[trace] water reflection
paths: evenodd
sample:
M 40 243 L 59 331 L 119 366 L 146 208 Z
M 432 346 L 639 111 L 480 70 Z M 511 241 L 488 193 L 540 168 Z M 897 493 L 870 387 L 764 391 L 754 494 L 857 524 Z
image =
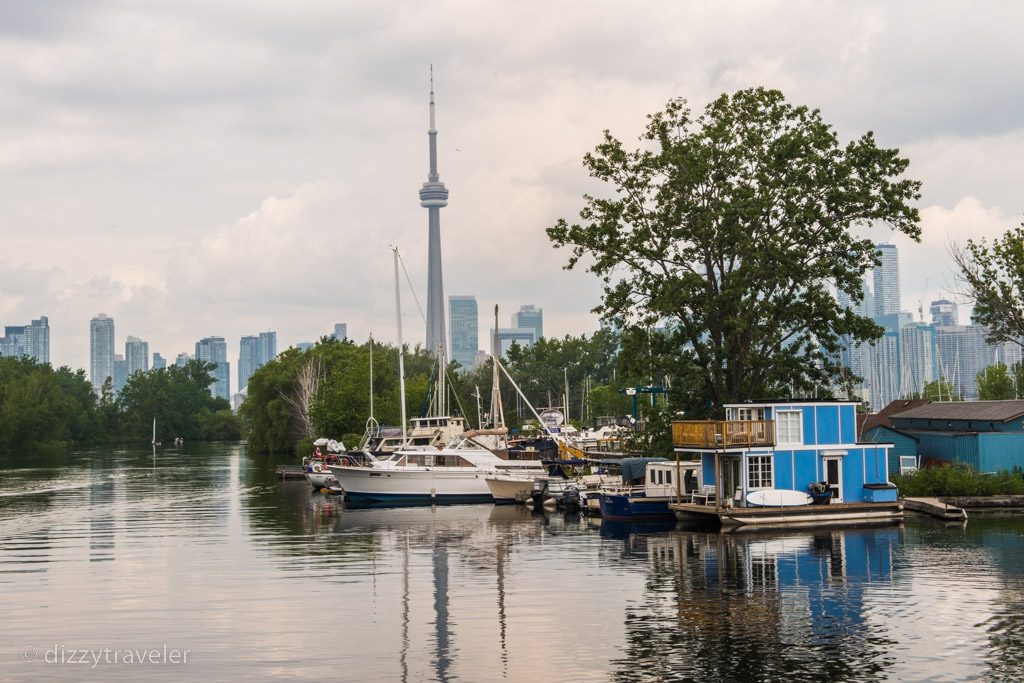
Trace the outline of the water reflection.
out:
M 622 657 L 616 661 L 618 680 L 664 680 L 672 677 L 723 680 L 874 680 L 886 677 L 887 647 L 893 644 L 882 631 L 864 632 L 865 591 L 889 589 L 892 577 L 893 555 L 900 542 L 900 528 L 744 536 L 681 531 L 642 538 L 651 567 L 644 592 L 625 614 L 627 644 Z
M 227 679 L 258 678 L 418 680 L 741 680 L 1024 679 L 1024 519 L 972 519 L 965 528 L 951 528 L 914 521 L 903 527 L 743 536 L 673 530 L 645 525 L 609 524 L 576 515 L 533 515 L 519 507 L 466 506 L 346 511 L 339 499 L 312 492 L 304 482 L 278 482 L 273 460 L 248 456 L 240 447 L 189 445 L 183 450 L 97 451 L 50 457 L 42 468 L 21 461 L 0 464 L 0 643 L 43 644 L 57 636 L 74 646 L 139 645 L 167 642 L 198 653 L 188 671 L 145 671 L 146 677 Z M 25 670 L 8 651 L 0 654 L 0 679 L 75 677 L 75 671 Z M 106 669 L 102 679 L 136 680 L 135 671 Z

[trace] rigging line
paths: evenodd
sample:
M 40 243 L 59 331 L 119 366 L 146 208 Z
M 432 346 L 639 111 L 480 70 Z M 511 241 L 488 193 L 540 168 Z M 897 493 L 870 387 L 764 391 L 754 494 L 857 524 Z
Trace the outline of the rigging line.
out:
M 465 417 L 468 415 L 462 405 L 457 392 L 453 392 L 452 396 L 453 395 L 461 413 Z M 447 368 L 444 369 L 445 374 L 452 386 L 454 386 L 454 380 L 452 375 L 448 373 Z
M 399 254 L 399 261 L 401 265 L 407 281 L 409 285 L 411 293 L 419 311 L 422 321 L 426 323 L 425 315 L 422 308 L 419 303 L 417 295 L 405 266 L 404 261 Z
M 386 267 L 388 262 L 385 262 L 385 267 L 379 269 L 380 275 L 378 282 L 375 289 L 373 297 L 371 301 L 369 309 L 363 323 L 363 328 L 365 331 L 372 313 L 385 276 L 389 269 Z

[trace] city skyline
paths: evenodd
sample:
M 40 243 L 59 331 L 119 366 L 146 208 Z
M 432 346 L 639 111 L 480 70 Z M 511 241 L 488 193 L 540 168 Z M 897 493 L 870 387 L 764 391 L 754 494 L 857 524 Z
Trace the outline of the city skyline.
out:
M 841 362 L 862 380 L 853 384 L 856 399 L 865 400 L 872 411 L 880 410 L 893 401 L 923 391 L 926 386 L 940 379 L 952 385 L 958 397 L 973 400 L 977 398 L 977 375 L 991 365 L 1002 363 L 1009 367 L 1022 360 L 1022 347 L 1011 341 L 991 346 L 986 342 L 986 329 L 972 322 L 961 324 L 958 306 L 945 298 L 928 302 L 929 317 L 926 321 L 924 302 L 918 301 L 916 310 L 894 310 L 895 293 L 900 290 L 899 250 L 890 244 L 877 244 L 881 263 L 873 269 L 871 276 L 873 286 L 869 289 L 866 278 L 862 283 L 863 300 L 857 304 L 843 291 L 836 291 L 838 303 L 872 319 L 884 329 L 883 335 L 874 343 L 851 344 L 849 338 L 844 338 Z
M 51 319 L 51 362 L 85 368 L 90 364 L 88 318 L 102 310 L 169 358 L 211 332 L 234 342 L 252 330 L 275 328 L 282 348 L 320 337 L 335 319 L 349 320 L 351 339 L 393 341 L 393 312 L 374 294 L 393 245 L 400 246 L 420 301 L 426 301 L 428 235 L 412 187 L 423 184 L 423 95 L 432 62 L 442 87 L 444 133 L 437 142 L 446 181 L 458 188 L 457 200 L 444 210 L 445 288 L 475 294 L 482 309 L 534 301 L 546 308 L 550 336 L 596 331 L 600 283 L 585 271 L 562 271 L 568 253 L 552 249 L 543 230 L 560 218 L 575 219 L 584 194 L 608 191 L 587 177 L 580 159 L 600 142 L 604 128 L 633 148 L 646 120 L 672 97 L 686 97 L 696 113 L 719 94 L 753 86 L 778 87 L 791 102 L 820 109 L 842 143 L 872 130 L 877 140 L 909 158 L 908 176 L 923 181 L 921 246 L 880 226 L 863 232 L 875 242 L 892 241 L 902 252 L 902 309 L 916 311 L 919 300 L 957 299 L 947 242 L 999 235 L 1019 223 L 1024 204 L 1015 185 L 1024 168 L 1024 114 L 1019 104 L 1024 57 L 1013 30 L 1024 18 L 1024 8 L 1004 4 L 980 13 L 966 6 L 926 13 L 882 2 L 800 8 L 764 2 L 739 13 L 728 7 L 588 7 L 582 26 L 578 7 L 552 6 L 538 23 L 530 7 L 497 3 L 434 11 L 312 3 L 299 12 L 266 6 L 241 23 L 184 2 L 165 7 L 88 4 L 69 14 L 41 5 L 5 18 L 19 46 L 0 67 L 12 94 L 0 129 L 12 144 L 0 151 L 0 189 L 8 228 L 0 261 L 0 324 L 17 326 L 44 314 Z M 411 304 L 404 320 L 410 343 L 422 342 L 423 323 Z M 624 46 L 614 59 L 607 52 L 610 41 Z

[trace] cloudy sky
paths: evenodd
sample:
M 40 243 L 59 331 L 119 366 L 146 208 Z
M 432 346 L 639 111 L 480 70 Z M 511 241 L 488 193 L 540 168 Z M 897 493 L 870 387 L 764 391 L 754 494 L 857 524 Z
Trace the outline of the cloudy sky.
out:
M 118 349 L 127 335 L 139 336 L 167 358 L 192 349 L 200 336 L 223 335 L 234 365 L 241 335 L 276 329 L 280 348 L 320 336 L 345 320 L 354 339 L 394 338 L 389 244 L 399 245 L 421 301 L 425 298 L 427 217 L 416 196 L 426 174 L 428 64 L 435 64 L 441 177 L 452 193 L 442 218 L 446 294 L 476 294 L 483 315 L 496 302 L 506 316 L 525 302 L 543 307 L 547 334 L 591 332 L 599 288 L 590 274 L 561 270 L 566 255 L 551 248 L 543 231 L 559 217 L 574 217 L 590 184 L 580 160 L 607 127 L 622 140 L 636 141 L 648 113 L 660 110 L 669 98 L 686 97 L 697 110 L 720 93 L 757 85 L 782 89 L 791 101 L 818 107 L 844 140 L 873 129 L 881 144 L 899 147 L 911 160 L 910 175 L 923 181 L 923 243 L 900 240 L 904 307 L 915 310 L 954 286 L 946 243 L 974 236 L 997 236 L 1022 219 L 1024 164 L 1024 6 L 1017 3 L 673 2 L 403 2 L 154 0 L 145 3 L 12 0 L 0 5 L 0 326 L 50 316 L 52 361 L 88 369 L 88 321 L 101 311 L 115 318 Z M 405 312 L 406 339 L 423 340 L 423 325 L 412 302 Z

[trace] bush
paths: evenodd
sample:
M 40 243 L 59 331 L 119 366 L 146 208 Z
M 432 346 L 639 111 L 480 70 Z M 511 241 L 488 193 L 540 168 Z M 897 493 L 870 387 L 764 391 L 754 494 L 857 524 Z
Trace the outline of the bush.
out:
M 981 474 L 968 465 L 961 463 L 954 463 L 947 466 L 930 466 L 908 475 L 892 475 L 892 481 L 898 488 L 902 496 L 980 496 L 1003 495 L 1024 495 L 1024 478 L 1018 469 L 1012 472 L 1004 471 L 992 474 Z

